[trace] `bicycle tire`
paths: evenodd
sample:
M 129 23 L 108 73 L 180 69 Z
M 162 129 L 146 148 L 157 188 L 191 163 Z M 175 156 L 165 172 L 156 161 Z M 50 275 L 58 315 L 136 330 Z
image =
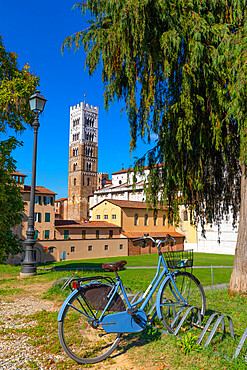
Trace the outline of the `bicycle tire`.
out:
M 179 273 L 174 274 L 173 278 L 179 291 L 183 297 L 186 301 L 186 305 L 182 302 L 175 301 L 175 297 L 172 291 L 174 288 L 170 278 L 166 282 L 162 290 L 160 301 L 160 305 L 162 320 L 162 322 L 169 333 L 174 333 L 175 329 L 174 327 L 181 315 L 189 306 L 194 306 L 199 308 L 202 320 L 205 314 L 206 304 L 206 299 L 204 291 L 202 286 L 198 279 L 195 276 L 188 272 L 182 271 L 177 272 Z
M 65 309 L 61 320 L 58 325 L 58 329 L 60 342 L 64 350 L 71 359 L 80 364 L 93 364 L 101 361 L 108 357 L 117 347 L 121 339 L 121 334 L 117 333 L 108 333 L 100 327 L 94 328 L 89 323 L 89 319 L 86 315 L 82 313 L 82 304 L 87 314 L 93 319 L 92 315 L 88 307 L 84 303 L 81 292 L 79 291 L 68 303 Z M 99 310 L 94 312 L 98 318 L 101 313 Z M 77 311 L 76 308 L 80 310 L 81 312 Z

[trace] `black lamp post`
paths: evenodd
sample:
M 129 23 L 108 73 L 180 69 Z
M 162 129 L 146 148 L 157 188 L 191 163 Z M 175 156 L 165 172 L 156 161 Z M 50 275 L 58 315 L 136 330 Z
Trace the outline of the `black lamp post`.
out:
M 32 276 L 37 273 L 36 265 L 36 261 L 34 259 L 34 246 L 36 242 L 35 238 L 34 221 L 34 214 L 35 194 L 36 172 L 37 143 L 37 136 L 39 125 L 38 119 L 39 115 L 43 110 L 47 100 L 41 95 L 40 96 L 40 91 L 36 91 L 29 99 L 29 103 L 31 111 L 35 113 L 35 117 L 32 125 L 34 129 L 34 139 L 33 154 L 32 177 L 31 187 L 30 202 L 30 211 L 28 219 L 28 228 L 26 233 L 27 237 L 25 244 L 25 256 L 24 260 L 22 264 L 20 276 L 25 277 Z

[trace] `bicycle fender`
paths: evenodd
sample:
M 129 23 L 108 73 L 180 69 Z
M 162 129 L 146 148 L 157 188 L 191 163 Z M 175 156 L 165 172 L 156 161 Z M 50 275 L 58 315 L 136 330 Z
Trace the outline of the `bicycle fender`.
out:
M 169 278 L 169 276 L 167 276 L 163 281 L 160 286 L 157 294 L 156 303 L 156 309 L 157 315 L 159 319 L 162 319 L 161 311 L 160 306 L 160 301 L 163 288 L 165 284 Z M 174 274 L 178 273 L 180 271 L 175 271 Z
M 76 289 L 74 290 L 73 290 L 70 294 L 65 300 L 62 305 L 59 312 L 57 320 L 58 321 L 60 322 L 62 319 L 63 314 L 68 302 L 69 302 L 72 297 L 78 293 L 78 290 Z

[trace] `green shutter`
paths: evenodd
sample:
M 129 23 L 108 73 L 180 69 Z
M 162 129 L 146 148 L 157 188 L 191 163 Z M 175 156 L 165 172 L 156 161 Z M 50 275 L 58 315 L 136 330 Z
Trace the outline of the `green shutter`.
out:
M 45 213 L 45 222 L 50 222 L 50 213 Z
M 49 239 L 49 236 L 50 230 L 45 230 L 45 239 Z
M 68 239 L 69 235 L 69 230 L 64 230 L 64 239 Z

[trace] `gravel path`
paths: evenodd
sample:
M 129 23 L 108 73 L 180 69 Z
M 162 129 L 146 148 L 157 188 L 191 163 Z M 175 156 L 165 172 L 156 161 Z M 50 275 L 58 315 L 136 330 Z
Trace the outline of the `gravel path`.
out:
M 0 301 L 0 329 L 1 333 L 0 340 L 0 369 L 16 370 L 21 369 L 33 369 L 32 362 L 35 362 L 40 370 L 55 368 L 55 362 L 63 360 L 66 356 L 52 355 L 40 353 L 38 349 L 28 343 L 29 337 L 24 333 L 15 333 L 14 329 L 26 329 L 37 325 L 37 322 L 31 320 L 26 323 L 26 317 L 42 310 L 55 311 L 53 303 L 42 301 L 38 299 L 30 297 L 15 298 L 14 302 L 6 302 Z M 44 357 L 46 361 L 46 365 L 44 365 Z M 11 333 L 7 330 L 11 328 Z M 48 362 L 50 365 L 46 366 Z

